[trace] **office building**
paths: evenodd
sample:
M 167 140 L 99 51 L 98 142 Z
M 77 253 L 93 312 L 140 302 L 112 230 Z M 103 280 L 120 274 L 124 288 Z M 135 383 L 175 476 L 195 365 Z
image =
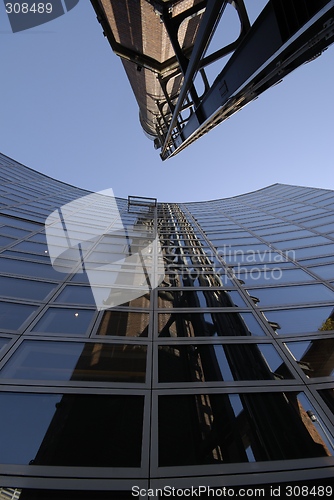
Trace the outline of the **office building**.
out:
M 44 224 L 51 213 L 76 200 L 81 200 L 86 214 L 75 213 L 77 228 L 70 247 L 85 249 L 88 221 L 85 197 L 91 193 L 53 179 L 1 155 L 0 276 L 0 464 L 0 499 L 109 499 L 133 498 L 131 488 L 161 488 L 168 486 L 182 489 L 204 485 L 217 489 L 291 484 L 324 487 L 332 484 L 334 475 L 333 379 L 334 357 L 334 191 L 277 184 L 247 194 L 207 202 L 157 203 L 151 199 L 116 199 L 119 214 L 111 229 L 105 232 L 101 215 L 101 236 L 95 237 L 90 256 L 98 274 L 101 267 L 99 286 L 104 293 L 104 307 L 97 308 L 85 268 L 78 269 L 65 244 L 61 251 L 61 271 L 51 265 Z M 128 231 L 127 244 L 131 244 L 134 227 L 159 236 L 165 273 L 158 286 L 113 308 L 111 290 L 103 279 L 105 266 L 120 246 L 114 231 L 122 225 Z M 95 203 L 89 208 L 93 222 L 98 208 L 103 211 L 103 199 L 99 208 Z M 157 261 L 151 258 L 153 272 Z

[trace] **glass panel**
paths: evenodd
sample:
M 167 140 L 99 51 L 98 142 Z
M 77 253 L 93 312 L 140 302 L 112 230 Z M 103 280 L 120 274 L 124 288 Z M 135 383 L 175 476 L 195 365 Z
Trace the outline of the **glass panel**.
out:
M 9 339 L 7 338 L 0 338 L 0 351 L 1 353 L 2 348 L 8 344 Z
M 329 264 L 327 265 L 310 267 L 309 269 L 313 272 L 315 273 L 322 278 L 327 279 L 333 279 L 334 277 L 334 264 Z
M 237 251 L 229 253 L 223 255 L 218 248 L 218 253 L 223 256 L 224 261 L 229 264 L 245 264 L 245 265 L 254 263 L 279 262 L 285 262 L 286 260 L 282 255 L 273 251 L 269 251 L 263 252 L 253 251 L 249 249 L 244 251 Z
M 65 275 L 64 273 L 60 273 L 54 270 L 50 263 L 49 265 L 32 262 L 27 262 L 23 260 L 15 260 L 7 258 L 0 258 L 0 272 L 11 273 L 17 275 L 36 277 L 50 279 L 63 280 Z
M 92 310 L 68 309 L 57 308 L 49 307 L 42 317 L 32 329 L 33 332 L 44 332 L 49 334 L 64 333 L 68 334 L 81 335 L 85 334 L 89 326 L 94 315 L 95 311 Z
M 183 313 L 172 312 L 166 313 L 158 314 L 158 328 L 160 337 L 196 337 L 219 336 L 234 336 L 265 335 L 263 331 L 251 313 L 197 313 L 199 312 Z
M 149 314 L 147 313 L 120 311 L 115 311 L 106 311 L 103 316 L 101 323 L 98 330 L 97 335 L 118 336 L 141 337 L 148 337 Z
M 14 240 L 16 239 L 5 236 L 0 235 L 0 247 L 4 247 L 14 242 L 16 241 Z
M 14 278 L 8 277 L 0 276 L 0 295 L 10 297 L 22 298 L 26 299 L 35 300 L 42 300 L 58 285 L 39 281 L 33 281 Z
M 334 374 L 334 338 L 327 338 L 321 339 L 307 341 L 293 342 L 287 342 L 286 345 L 294 357 L 300 367 L 308 377 L 312 378 L 317 377 L 326 377 Z
M 38 253 L 45 254 L 43 253 L 48 253 L 48 248 L 46 244 L 39 243 L 30 241 L 23 241 L 13 246 L 13 250 L 25 251 L 29 252 Z
M 236 307 L 230 291 L 214 290 L 198 291 L 200 290 L 188 291 L 171 291 L 167 288 L 164 290 L 158 290 L 158 308 L 170 308 L 217 307 Z M 245 304 L 242 300 L 239 294 L 235 290 L 233 297 L 239 304 L 237 305 L 245 306 Z
M 318 391 L 320 395 L 323 399 L 334 415 L 334 389 L 324 389 Z
M 0 328 L 5 329 L 16 330 L 20 328 L 23 324 L 38 308 L 38 306 L 7 302 L 0 302 Z
M 31 232 L 23 229 L 20 229 L 16 227 L 10 226 L 3 226 L 1 227 L 0 228 L 0 233 L 4 235 L 14 236 L 18 238 L 20 238 L 25 236 Z
M 287 310 L 267 311 L 263 312 L 270 322 L 278 323 L 280 327 L 275 333 L 282 334 L 288 333 L 295 334 L 300 334 L 319 331 L 330 330 L 334 329 L 331 318 L 333 307 L 315 307 L 299 308 Z
M 292 304 L 314 303 L 319 302 L 334 301 L 334 293 L 323 285 L 319 284 L 311 285 L 283 286 L 275 288 L 274 287 L 251 289 L 247 290 L 250 294 L 258 298 L 260 307 L 269 305 Z
M 80 381 L 119 382 L 145 382 L 146 368 L 146 355 L 147 347 L 142 345 L 111 344 L 101 343 L 84 343 L 35 341 L 25 340 L 13 354 L 0 373 L 1 378 L 32 380 Z
M 158 397 L 158 420 L 159 466 L 176 466 L 218 464 L 298 459 L 333 456 L 333 448 L 326 434 L 318 424 L 311 419 L 310 414 L 316 413 L 303 393 L 285 392 L 284 393 L 232 394 L 201 394 L 176 396 L 172 395 Z
M 293 378 L 291 374 L 273 346 L 268 344 L 240 344 L 219 345 L 193 344 L 163 345 L 159 346 L 158 358 L 159 362 L 159 382 L 196 382 L 219 381 L 262 380 L 289 379 Z
M 234 269 L 237 278 L 243 280 L 246 284 L 256 286 L 254 285 L 271 284 L 280 284 L 298 282 L 309 281 L 313 281 L 314 279 L 311 275 L 300 269 L 290 269 L 270 268 L 264 270 L 260 268 L 252 267 L 254 268 L 247 268 L 245 273 L 243 268 L 238 267 Z
M 90 287 L 84 286 L 73 286 L 69 285 L 65 287 L 65 288 L 56 299 L 55 302 L 58 302 L 68 304 L 78 304 L 95 305 L 95 301 Z
M 320 255 L 318 256 L 329 254 L 333 254 L 334 252 L 334 245 L 328 244 L 330 245 L 320 245 L 312 247 L 300 249 L 298 249 L 294 251 L 297 259 L 299 259 L 303 257 L 313 256 Z
M 144 397 L 138 396 L 90 395 L 1 393 L 0 402 L 2 410 L 0 414 L 0 437 L 2 445 L 0 449 L 0 463 L 16 464 L 68 466 L 115 467 L 139 467 L 141 463 L 141 452 Z

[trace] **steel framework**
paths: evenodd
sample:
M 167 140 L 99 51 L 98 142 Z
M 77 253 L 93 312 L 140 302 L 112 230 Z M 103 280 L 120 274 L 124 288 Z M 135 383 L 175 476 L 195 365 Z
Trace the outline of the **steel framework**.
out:
M 162 161 L 175 155 L 204 134 L 242 108 L 302 64 L 320 55 L 334 40 L 334 0 L 269 0 L 254 23 L 250 23 L 245 0 L 170 0 L 127 0 L 121 3 L 114 0 L 91 0 L 101 24 L 113 50 L 121 57 L 140 108 L 140 122 L 145 132 L 153 139 L 156 149 L 161 148 Z M 228 4 L 235 8 L 240 24 L 240 34 L 236 40 L 208 54 L 211 41 Z M 209 65 L 227 56 L 230 56 L 225 66 L 223 61 L 211 86 L 206 71 Z M 204 87 L 204 91 L 199 92 L 199 87 Z

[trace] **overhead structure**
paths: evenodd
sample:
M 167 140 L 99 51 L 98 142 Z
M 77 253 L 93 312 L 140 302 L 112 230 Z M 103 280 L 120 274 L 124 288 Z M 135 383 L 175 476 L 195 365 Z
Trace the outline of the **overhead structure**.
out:
M 334 40 L 334 0 L 269 0 L 253 24 L 250 23 L 247 8 L 252 0 L 123 0 L 91 0 L 99 21 L 115 53 L 120 56 L 139 106 L 140 122 L 145 133 L 153 139 L 156 150 L 160 148 L 162 161 L 173 156 L 214 127 L 232 115 L 299 66 L 321 54 Z M 234 7 L 240 24 L 240 36 L 226 45 L 213 37 L 226 12 Z M 221 64 L 215 64 L 216 74 L 208 76 L 208 67 L 221 60 Z

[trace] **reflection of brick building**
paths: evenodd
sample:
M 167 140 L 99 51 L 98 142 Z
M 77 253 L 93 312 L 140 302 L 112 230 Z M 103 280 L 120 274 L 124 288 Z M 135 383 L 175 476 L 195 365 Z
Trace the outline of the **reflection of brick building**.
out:
M 233 198 L 204 202 L 178 204 L 158 203 L 149 224 L 158 231 L 166 273 L 158 288 L 109 310 L 96 311 L 86 273 L 77 273 L 74 261 L 60 273 L 51 268 L 44 232 L 44 220 L 56 207 L 87 193 L 54 180 L 1 156 L 2 200 L 0 219 L 0 405 L 0 480 L 5 492 L 16 488 L 19 500 L 130 499 L 132 485 L 157 488 L 170 484 L 181 489 L 200 482 L 216 487 L 259 484 L 271 485 L 306 481 L 329 484 L 333 477 L 333 331 L 331 323 L 334 299 L 334 195 L 332 191 L 277 185 Z M 128 200 L 118 199 L 120 216 L 125 227 L 135 226 L 142 215 L 128 210 Z M 114 250 L 103 245 L 93 254 L 98 267 Z M 103 284 L 107 298 L 111 288 Z

